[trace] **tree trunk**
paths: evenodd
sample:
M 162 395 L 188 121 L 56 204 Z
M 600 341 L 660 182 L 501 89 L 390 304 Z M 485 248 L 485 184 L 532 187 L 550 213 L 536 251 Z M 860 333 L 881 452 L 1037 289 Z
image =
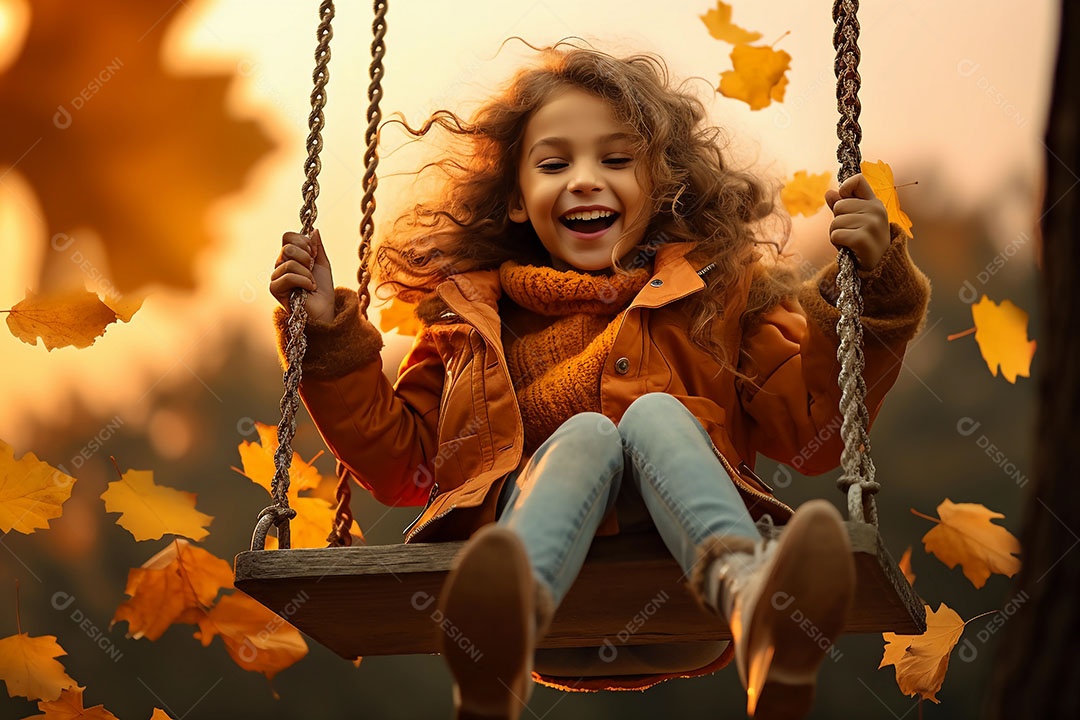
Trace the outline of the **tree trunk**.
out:
M 1006 616 L 985 715 L 990 718 L 1080 718 L 1080 665 L 1076 640 L 1080 635 L 1080 452 L 1076 446 L 1080 421 L 1080 284 L 1076 275 L 1080 269 L 1080 189 L 1074 188 L 1080 175 L 1080 104 L 1078 100 L 1080 80 L 1080 3 L 1063 0 L 1058 55 L 1046 137 L 1046 186 L 1042 221 L 1044 274 L 1041 295 L 1044 324 L 1038 338 L 1038 411 L 1034 481 L 1028 485 L 1021 537 L 1023 567 L 1015 583 L 1017 613 Z

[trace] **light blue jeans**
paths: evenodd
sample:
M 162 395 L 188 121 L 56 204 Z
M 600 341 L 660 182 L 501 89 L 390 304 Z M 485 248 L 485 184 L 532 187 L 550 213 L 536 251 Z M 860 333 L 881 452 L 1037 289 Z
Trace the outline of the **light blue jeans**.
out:
M 759 540 L 760 534 L 733 482 L 714 453 L 712 441 L 696 418 L 674 396 L 652 392 L 632 402 L 618 426 L 601 413 L 582 413 L 569 418 L 538 449 L 519 476 L 508 478 L 500 498 L 498 522 L 521 535 L 537 580 L 548 587 L 557 606 L 562 601 L 582 567 L 596 530 L 608 510 L 618 502 L 620 532 L 650 530 L 653 523 L 677 562 L 689 576 L 697 558 L 697 545 L 712 535 L 736 535 Z

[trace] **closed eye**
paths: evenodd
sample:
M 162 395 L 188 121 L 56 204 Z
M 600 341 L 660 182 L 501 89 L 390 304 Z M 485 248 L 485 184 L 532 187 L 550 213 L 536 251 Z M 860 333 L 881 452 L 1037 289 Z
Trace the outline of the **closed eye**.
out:
M 614 157 L 612 158 L 608 158 L 602 161 L 605 165 L 617 167 L 624 167 L 633 162 L 634 158 L 630 157 Z
M 556 172 L 567 167 L 569 163 L 558 161 L 548 161 L 540 163 L 536 168 L 542 172 Z

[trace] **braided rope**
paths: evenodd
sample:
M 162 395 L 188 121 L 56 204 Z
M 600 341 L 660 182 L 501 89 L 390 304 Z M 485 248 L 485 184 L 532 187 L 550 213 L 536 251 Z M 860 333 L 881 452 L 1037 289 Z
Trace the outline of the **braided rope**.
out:
M 278 426 L 278 447 L 275 453 L 275 474 L 272 481 L 271 492 L 274 503 L 261 511 L 252 539 L 251 550 L 263 550 L 270 525 L 277 526 L 278 548 L 287 549 L 291 546 L 290 520 L 296 516 L 296 511 L 289 506 L 288 493 L 290 480 L 289 473 L 293 452 L 291 444 L 296 432 L 296 415 L 299 409 L 299 386 L 307 343 L 304 330 L 307 322 L 306 301 L 307 293 L 300 288 L 291 293 L 286 350 L 287 367 L 283 377 L 284 391 L 280 404 L 282 416 Z M 303 204 L 300 213 L 301 233 L 308 237 L 312 234 L 317 216 L 316 200 L 319 193 L 318 175 L 321 168 L 320 152 L 323 144 L 321 134 L 325 121 L 323 112 L 326 102 L 325 88 L 329 78 L 328 67 L 330 56 L 329 42 L 333 35 L 331 25 L 335 12 L 332 0 L 324 0 L 319 9 L 320 21 L 317 31 L 318 44 L 315 53 L 316 64 L 313 73 L 314 88 L 311 94 L 311 111 L 308 118 L 309 132 L 306 143 L 308 154 L 305 164 L 305 180 L 302 186 Z
M 875 479 L 875 468 L 870 456 L 869 415 L 865 405 L 866 388 L 864 376 L 861 282 L 856 272 L 854 254 L 844 247 L 837 257 L 839 268 L 836 282 L 839 292 L 837 305 L 841 315 L 836 328 L 840 339 L 837 355 L 840 364 L 839 385 L 841 389 L 840 409 L 843 416 L 841 432 L 845 446 L 841 456 L 842 475 L 837 484 L 847 495 L 849 519 L 858 522 L 868 522 L 876 526 L 878 519 L 874 495 L 881 487 Z M 834 31 L 833 44 L 836 51 L 837 103 L 840 116 L 837 126 L 838 144 L 837 155 L 840 165 L 838 178 L 841 183 L 860 171 L 861 153 L 859 147 L 862 135 L 858 120 L 861 109 L 858 93 L 861 83 L 858 66 L 861 55 L 858 45 L 859 27 L 857 18 L 858 0 L 835 0 L 833 8 Z

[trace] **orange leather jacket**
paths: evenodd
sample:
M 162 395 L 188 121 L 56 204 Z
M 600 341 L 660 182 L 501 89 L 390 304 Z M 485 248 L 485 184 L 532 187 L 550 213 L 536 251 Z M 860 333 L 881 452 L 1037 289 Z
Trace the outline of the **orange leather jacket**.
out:
M 384 378 L 379 351 L 383 343 L 378 329 L 358 316 L 355 293 L 338 288 L 336 317 L 330 325 L 309 325 L 301 395 L 325 442 L 346 471 L 381 503 L 394 506 L 426 506 L 406 533 L 406 542 L 464 539 L 495 518 L 495 506 L 504 477 L 524 463 L 522 424 L 500 337 L 498 271 L 492 270 L 454 275 L 436 288 L 441 310 L 425 324 L 392 384 Z M 740 324 L 749 289 L 749 277 L 733 287 L 718 332 L 728 358 L 739 358 L 736 373 L 690 342 L 682 300 L 705 288 L 698 269 L 685 259 L 690 243 L 674 243 L 658 248 L 652 277 L 629 305 L 601 375 L 601 411 L 617 423 L 630 403 L 645 392 L 661 391 L 679 398 L 704 426 L 755 518 L 767 512 L 781 524 L 791 512 L 752 471 L 758 452 L 810 475 L 836 468 L 841 450 L 836 325 L 838 313 L 817 288 L 830 286 L 836 267 L 827 268 L 803 287 L 799 299 L 778 305 L 747 329 Z M 865 364 L 868 409 L 872 419 L 899 372 L 906 344 L 922 326 L 930 285 L 909 259 L 904 235 L 894 225 L 893 242 L 876 269 L 863 277 Z M 609 515 L 599 534 L 617 532 L 617 519 Z

